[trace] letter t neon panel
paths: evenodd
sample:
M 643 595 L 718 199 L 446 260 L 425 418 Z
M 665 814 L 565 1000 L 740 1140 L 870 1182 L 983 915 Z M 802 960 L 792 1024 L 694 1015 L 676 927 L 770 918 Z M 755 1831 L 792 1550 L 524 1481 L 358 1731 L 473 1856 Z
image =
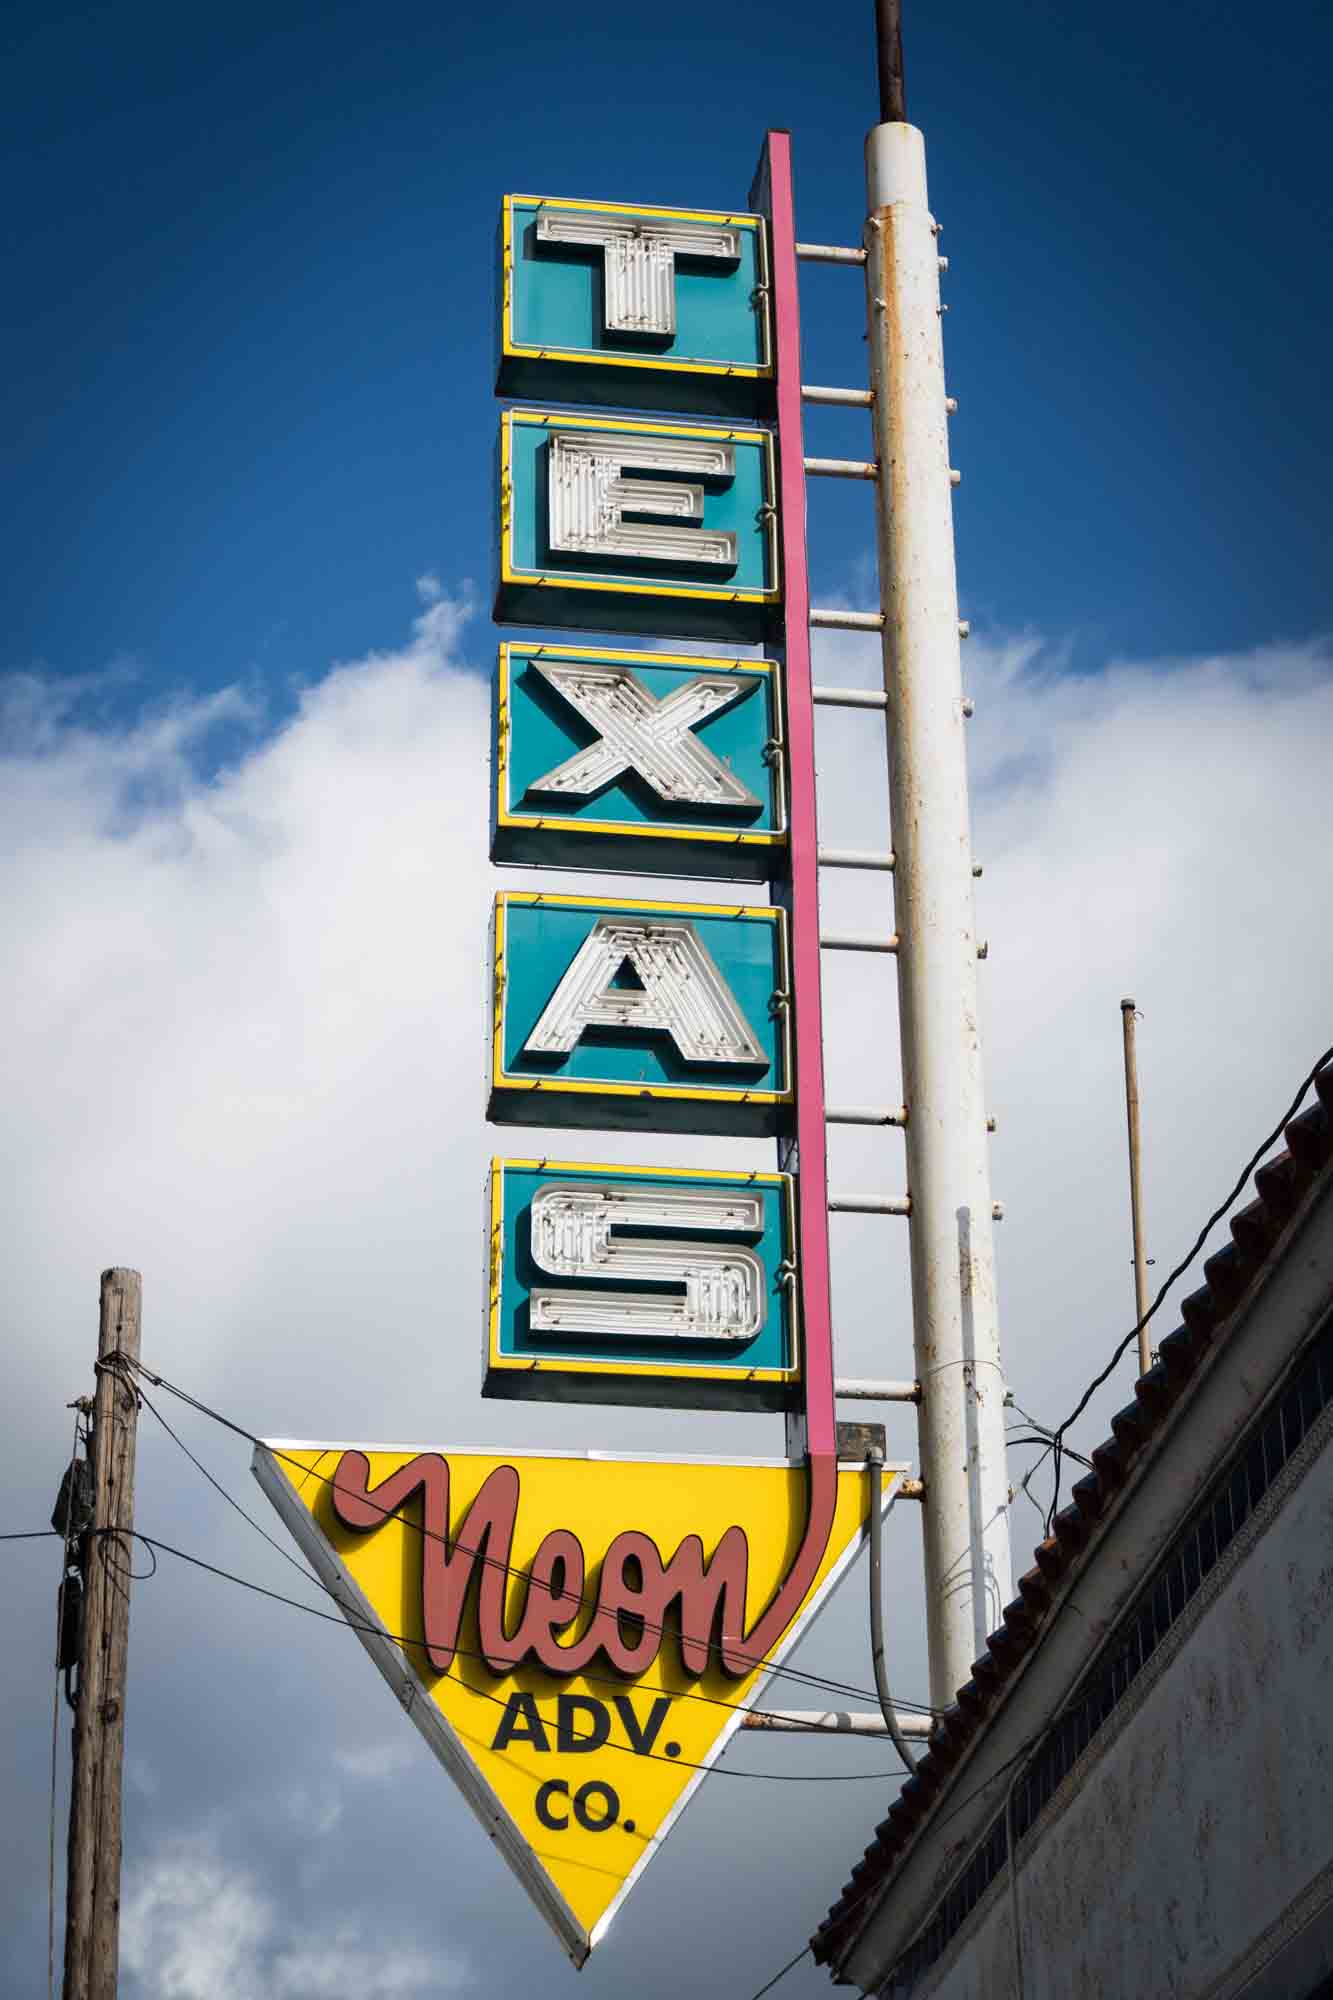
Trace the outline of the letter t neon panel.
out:
M 494 1010 L 489 1115 L 492 1122 L 775 1136 L 790 1120 L 792 1101 L 786 914 L 777 908 L 618 901 L 505 891 L 496 897 L 493 931 Z
M 773 394 L 767 243 L 762 217 L 512 195 L 504 199 L 501 235 L 502 277 L 501 348 L 497 390 L 502 396 L 620 407 L 646 407 L 751 418 L 768 414 Z
M 671 1407 L 778 1411 L 791 1407 L 799 1393 L 801 1369 L 791 1177 L 785 1175 L 706 1172 L 530 1160 L 495 1160 L 491 1169 L 488 1309 L 483 1394 L 490 1397 Z

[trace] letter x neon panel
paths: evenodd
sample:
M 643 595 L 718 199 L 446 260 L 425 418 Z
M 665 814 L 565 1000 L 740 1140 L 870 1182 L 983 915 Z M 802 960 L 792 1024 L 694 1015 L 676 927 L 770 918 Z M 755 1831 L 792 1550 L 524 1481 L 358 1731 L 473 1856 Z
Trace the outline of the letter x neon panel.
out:
M 498 862 L 647 872 L 759 881 L 785 872 L 787 809 L 780 671 L 773 661 L 512 643 L 500 645 L 493 718 L 492 858 Z M 591 753 L 605 742 L 610 750 L 598 760 Z

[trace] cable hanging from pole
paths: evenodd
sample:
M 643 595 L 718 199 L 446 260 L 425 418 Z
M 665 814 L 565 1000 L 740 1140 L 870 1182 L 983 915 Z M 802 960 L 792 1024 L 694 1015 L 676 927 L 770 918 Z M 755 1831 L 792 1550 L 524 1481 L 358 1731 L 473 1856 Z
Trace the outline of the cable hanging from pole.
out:
M 870 1554 L 868 1559 L 872 1664 L 877 1695 L 891 1742 L 911 1775 L 917 1772 L 917 1759 L 909 1749 L 897 1717 L 887 1675 L 883 1621 L 882 1570 L 883 1523 L 882 1482 L 883 1454 L 877 1445 L 867 1451 L 867 1464 L 870 1483 L 868 1537 Z

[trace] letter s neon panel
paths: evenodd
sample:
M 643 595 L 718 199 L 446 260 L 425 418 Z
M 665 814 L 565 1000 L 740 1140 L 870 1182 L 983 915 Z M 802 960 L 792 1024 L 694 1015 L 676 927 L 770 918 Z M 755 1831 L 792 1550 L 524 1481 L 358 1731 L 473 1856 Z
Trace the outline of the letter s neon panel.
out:
M 760 640 L 777 622 L 781 605 L 773 438 L 769 431 L 567 415 L 525 408 L 502 413 L 500 444 L 500 565 L 494 615 L 498 623 L 652 632 L 748 643 Z
M 492 858 L 498 862 L 766 881 L 783 872 L 788 838 L 781 672 L 773 661 L 512 643 L 500 646 L 493 719 Z
M 493 1021 L 489 1115 L 492 1122 L 773 1136 L 788 1124 L 793 1102 L 786 916 L 779 908 L 626 901 L 501 891 L 496 897 L 493 922 Z
M 693 1172 L 533 1160 L 494 1160 L 490 1171 L 489 1274 L 483 1394 L 490 1397 L 686 1408 L 786 1410 L 799 1394 L 801 1362 L 792 1184 L 789 1175 Z
M 767 239 L 762 217 L 514 195 L 504 198 L 501 227 L 501 330 L 497 393 L 509 397 L 747 417 L 767 415 L 772 403 L 773 377 Z

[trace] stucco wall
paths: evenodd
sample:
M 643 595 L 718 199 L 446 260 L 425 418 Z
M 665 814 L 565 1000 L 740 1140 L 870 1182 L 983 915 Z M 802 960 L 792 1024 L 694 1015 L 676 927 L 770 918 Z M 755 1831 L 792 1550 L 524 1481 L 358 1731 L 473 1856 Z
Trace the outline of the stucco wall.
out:
M 1229 1999 L 1268 1963 L 1266 1991 L 1296 2000 L 1313 1989 L 1305 1974 L 1327 1948 L 1290 1942 L 1319 1910 L 1333 1919 L 1333 1418 L 1326 1412 L 1104 1729 L 1020 1847 L 1018 1888 L 1024 1965 L 1023 2000 Z M 915 1996 L 915 2000 L 1010 2000 L 1018 1994 L 1008 1874 L 1004 1873 Z

